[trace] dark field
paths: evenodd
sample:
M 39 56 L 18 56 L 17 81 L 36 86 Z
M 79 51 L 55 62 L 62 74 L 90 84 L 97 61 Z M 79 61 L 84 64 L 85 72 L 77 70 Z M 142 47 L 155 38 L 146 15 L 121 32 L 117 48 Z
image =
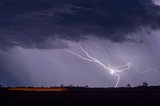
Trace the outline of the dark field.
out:
M 106 88 L 108 89 L 102 88 L 66 88 L 69 90 L 65 91 L 18 91 L 14 90 L 10 91 L 11 90 L 2 89 L 0 92 L 0 106 L 15 106 L 19 105 L 24 106 L 32 106 L 30 105 L 37 106 L 41 105 L 44 106 L 63 106 L 61 105 L 68 106 L 160 106 L 160 87 L 138 87 L 136 88 Z

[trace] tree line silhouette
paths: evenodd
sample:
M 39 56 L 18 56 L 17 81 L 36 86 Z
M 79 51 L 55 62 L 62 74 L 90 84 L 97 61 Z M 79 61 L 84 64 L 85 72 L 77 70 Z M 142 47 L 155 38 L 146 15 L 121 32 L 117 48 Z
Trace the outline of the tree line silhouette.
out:
M 59 86 L 45 87 L 33 87 L 29 86 L 29 87 L 24 86 L 14 87 L 4 87 L 1 85 L 0 84 L 0 89 L 4 89 L 15 88 L 105 88 L 103 87 L 89 87 L 89 85 L 81 86 L 75 86 L 71 84 L 67 86 L 66 86 L 62 84 Z M 131 86 L 131 84 L 127 84 L 127 86 L 125 87 L 116 87 L 119 88 L 134 88 L 145 87 L 149 87 L 149 84 L 147 82 L 143 82 L 142 85 L 136 86 Z M 117 88 L 115 87 L 107 87 L 110 88 Z

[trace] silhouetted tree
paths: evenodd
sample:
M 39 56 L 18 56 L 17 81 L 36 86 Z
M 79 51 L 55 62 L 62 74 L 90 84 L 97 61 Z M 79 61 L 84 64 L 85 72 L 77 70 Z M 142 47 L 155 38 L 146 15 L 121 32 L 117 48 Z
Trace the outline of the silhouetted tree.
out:
M 59 86 L 62 88 L 65 86 L 62 84 Z
M 87 86 L 86 84 L 85 88 L 89 88 L 88 84 Z
M 129 84 L 127 84 L 127 87 L 130 88 L 132 86 Z
M 148 87 L 148 83 L 144 82 L 143 81 L 142 86 L 147 87 Z
M 69 87 L 73 87 L 72 83 L 71 85 L 70 83 Z

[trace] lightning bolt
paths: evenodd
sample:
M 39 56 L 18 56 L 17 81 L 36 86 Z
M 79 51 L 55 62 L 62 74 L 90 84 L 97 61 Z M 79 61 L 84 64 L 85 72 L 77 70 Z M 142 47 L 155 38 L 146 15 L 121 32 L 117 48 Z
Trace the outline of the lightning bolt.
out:
M 135 55 L 132 60 L 125 65 L 122 65 L 114 68 L 115 70 L 122 67 L 126 66 L 126 68 L 122 70 L 117 70 L 117 72 L 121 72 L 126 70 L 130 68 L 132 62 L 136 61 L 136 65 L 137 63 L 136 68 L 136 72 L 143 74 L 147 73 L 148 72 L 155 72 L 159 74 L 160 74 L 160 71 L 156 70 L 158 69 L 148 69 L 144 71 L 139 71 L 138 66 L 139 68 L 138 63 L 139 65 L 139 60 Z M 95 43 L 93 42 L 96 47 L 101 49 L 104 53 L 107 58 L 109 67 L 112 68 L 110 66 L 110 62 L 109 57 L 104 49 L 99 46 Z
M 146 74 L 148 72 L 154 72 L 160 74 L 160 71 L 156 70 L 158 69 L 148 69 L 143 71 L 139 71 L 139 59 L 136 57 L 135 56 L 134 61 L 136 61 L 136 72 L 143 74 Z
M 96 44 L 94 42 L 94 45 L 98 48 L 102 50 L 102 51 L 105 55 L 107 57 L 109 69 L 111 74 L 114 74 L 117 78 L 116 84 L 115 87 L 117 87 L 119 83 L 120 79 L 120 75 L 117 74 L 118 71 L 119 73 L 129 69 L 131 64 L 130 62 L 125 65 L 122 65 L 117 67 L 111 68 L 110 64 L 110 60 L 108 55 L 106 51 L 102 48 Z M 124 68 L 122 67 L 127 67 L 121 70 L 117 70 L 120 68 Z
M 78 43 L 77 45 L 79 46 L 80 50 L 84 52 L 87 57 L 87 58 L 80 55 L 68 49 L 65 50 L 72 54 L 82 59 L 90 62 L 94 62 L 100 65 L 101 66 L 106 70 L 104 71 L 109 71 L 110 73 L 111 74 L 116 76 L 117 78 L 117 80 L 115 86 L 116 88 L 118 86 L 120 79 L 120 75 L 118 73 L 122 72 L 129 69 L 131 64 L 130 62 L 124 65 L 123 65 L 113 68 L 110 66 L 110 61 L 109 57 L 104 49 L 95 44 L 96 47 L 102 50 L 106 57 L 107 57 L 108 65 L 109 66 L 107 66 L 100 61 L 96 58 L 92 57 L 86 50 L 82 48 L 82 46 Z M 122 68 L 124 69 L 119 69 Z

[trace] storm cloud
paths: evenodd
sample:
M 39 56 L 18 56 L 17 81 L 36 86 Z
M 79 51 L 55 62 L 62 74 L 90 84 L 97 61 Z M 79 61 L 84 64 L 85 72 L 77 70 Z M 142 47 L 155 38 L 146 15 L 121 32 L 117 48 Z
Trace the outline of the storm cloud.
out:
M 82 56 L 87 57 L 79 47 L 77 42 L 92 56 L 100 61 L 107 66 L 109 64 L 112 68 L 123 65 L 129 62 L 132 64 L 129 69 L 121 73 L 116 73 L 121 76 L 118 86 L 125 86 L 129 83 L 134 86 L 141 84 L 142 82 L 146 82 L 152 85 L 159 85 L 160 75 L 159 69 L 160 57 L 159 55 L 160 51 L 160 36 L 159 38 L 160 30 L 160 6 L 159 0 L 83 0 L 1 0 L 0 3 L 0 73 L 1 71 L 0 80 L 0 84 L 4 86 L 58 86 L 62 84 L 67 85 L 74 84 L 72 85 L 83 86 L 87 85 L 95 87 L 114 87 L 117 80 L 117 77 L 112 74 L 107 70 L 95 63 L 84 60 L 66 51 L 66 49 L 74 52 Z M 108 56 L 106 57 L 105 53 L 95 45 L 99 46 L 107 52 Z M 107 58 L 111 60 L 108 63 Z
M 66 40 L 77 41 L 88 39 L 88 37 L 96 37 L 109 40 L 115 42 L 124 42 L 129 41 L 134 42 L 135 40 L 132 36 L 137 32 L 145 28 L 149 28 L 152 30 L 158 29 L 160 26 L 160 6 L 156 5 L 150 0 L 7 0 L 3 1 L 0 1 L 0 47 L 4 49 L 16 46 L 20 46 L 24 48 L 36 48 L 43 49 L 64 48 L 68 47 Z

